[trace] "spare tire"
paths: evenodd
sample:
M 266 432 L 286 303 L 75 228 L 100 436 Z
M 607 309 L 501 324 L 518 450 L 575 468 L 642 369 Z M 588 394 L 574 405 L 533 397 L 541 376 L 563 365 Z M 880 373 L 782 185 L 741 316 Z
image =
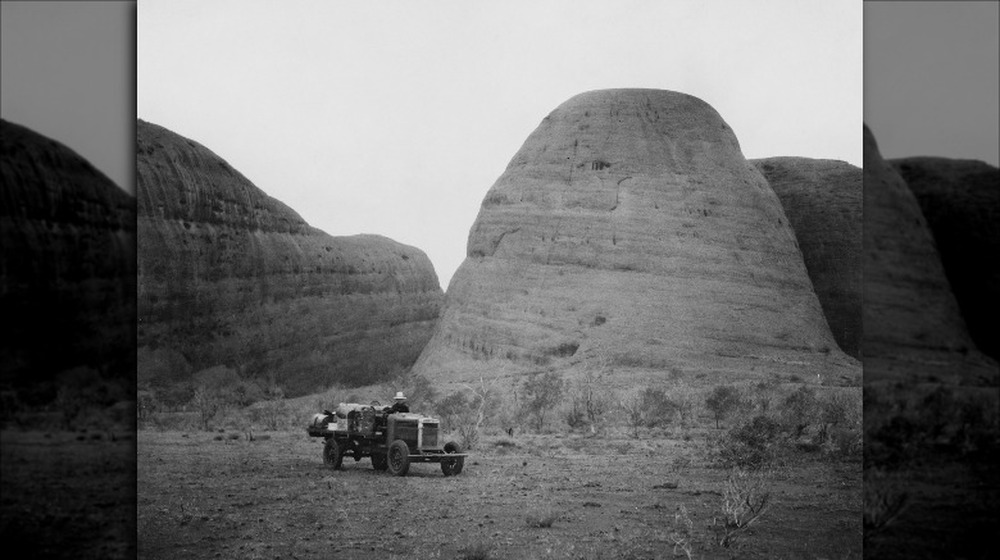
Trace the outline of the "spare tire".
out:
M 452 476 L 460 474 L 462 472 L 464 465 L 464 457 L 450 458 L 445 458 L 441 460 L 441 468 L 444 476 Z M 461 446 L 457 443 L 452 441 L 445 444 L 444 449 L 445 454 L 458 454 L 462 453 Z

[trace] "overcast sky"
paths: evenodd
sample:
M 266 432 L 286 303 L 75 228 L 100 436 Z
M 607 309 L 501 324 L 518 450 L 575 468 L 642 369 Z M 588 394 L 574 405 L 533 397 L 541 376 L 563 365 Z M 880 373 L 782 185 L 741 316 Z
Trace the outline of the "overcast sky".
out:
M 548 1 L 385 1 L 381 2 L 206 0 L 142 0 L 138 7 L 138 116 L 202 143 L 233 165 L 264 191 L 295 209 L 312 225 L 334 235 L 378 233 L 424 250 L 433 262 L 444 289 L 465 256 L 467 237 L 486 193 L 530 133 L 550 111 L 575 94 L 599 88 L 642 87 L 683 91 L 711 103 L 734 129 L 747 158 L 787 155 L 840 159 L 861 166 L 862 10 L 858 0 Z
M 135 35 L 135 2 L 24 2 L 2 1 L 0 8 L 0 116 L 63 143 L 85 158 L 126 191 L 134 193 Z
M 929 155 L 983 160 L 996 166 L 1000 157 L 1000 53 L 1000 3 L 990 2 L 865 2 L 864 61 L 864 116 L 877 140 L 882 155 L 887 158 Z

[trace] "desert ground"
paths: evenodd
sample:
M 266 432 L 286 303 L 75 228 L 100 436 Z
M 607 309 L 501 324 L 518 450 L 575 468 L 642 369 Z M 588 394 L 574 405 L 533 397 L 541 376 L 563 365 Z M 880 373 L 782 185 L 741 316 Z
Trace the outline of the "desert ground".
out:
M 984 559 L 994 557 L 997 514 L 1000 509 L 1000 445 L 996 388 L 985 387 L 946 387 L 935 384 L 914 387 L 873 384 L 865 388 L 864 437 L 866 475 L 864 480 L 866 537 L 865 558 L 919 560 L 941 558 Z
M 6 556 L 31 549 L 33 558 L 72 558 L 82 560 L 92 559 L 135 558 L 135 522 L 135 433 L 118 433 L 113 442 L 106 432 L 34 431 L 4 429 L 0 434 L 3 514 L 0 529 Z
M 834 457 L 815 450 L 788 448 L 770 465 L 762 489 L 771 494 L 770 506 L 756 522 L 733 536 L 728 546 L 722 546 L 723 496 L 731 470 L 718 464 L 712 443 L 726 428 L 658 429 L 634 438 L 627 433 L 483 435 L 458 476 L 445 478 L 437 464 L 414 464 L 406 478 L 372 470 L 369 459 L 347 460 L 338 472 L 322 464 L 323 438 L 308 437 L 304 425 L 301 430 L 274 431 L 250 441 L 243 432 L 138 431 L 138 552 L 140 558 L 323 558 L 550 558 L 597 559 L 690 558 L 845 559 L 862 557 L 862 466 L 860 457 Z

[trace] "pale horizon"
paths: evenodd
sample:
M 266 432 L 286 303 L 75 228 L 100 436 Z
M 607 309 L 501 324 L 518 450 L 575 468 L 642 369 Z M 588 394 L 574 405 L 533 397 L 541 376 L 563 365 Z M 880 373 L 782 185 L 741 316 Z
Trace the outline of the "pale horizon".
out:
M 864 111 L 865 119 L 886 159 L 927 156 L 984 161 L 996 167 L 1000 164 L 1000 2 L 865 2 Z
M 0 117 L 62 143 L 88 161 L 128 194 L 135 194 L 134 168 L 135 124 L 135 2 L 14 2 L 0 1 L 0 77 Z

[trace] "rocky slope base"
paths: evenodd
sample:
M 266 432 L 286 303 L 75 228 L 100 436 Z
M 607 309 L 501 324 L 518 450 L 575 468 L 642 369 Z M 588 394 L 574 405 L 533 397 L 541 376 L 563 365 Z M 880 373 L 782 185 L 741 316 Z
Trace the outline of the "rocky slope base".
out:
M 765 177 L 777 195 L 794 230 L 811 280 L 834 336 L 840 348 L 853 357 L 860 358 L 862 325 L 862 170 L 843 161 L 790 157 L 775 157 L 751 161 Z
M 136 266 L 135 261 L 135 200 L 70 148 L 20 125 L 0 120 L 0 313 L 0 368 L 3 385 L 39 385 L 64 370 L 84 367 L 128 381 L 134 376 Z
M 863 349 L 866 383 L 900 380 L 957 384 L 996 383 L 997 364 L 979 352 L 971 338 L 944 270 L 932 235 L 915 197 L 899 174 L 881 156 L 872 131 L 864 127 L 864 330 Z
M 888 161 L 915 195 L 935 240 L 945 272 L 973 340 L 980 350 L 995 360 L 1000 359 L 1000 340 L 993 325 L 1000 314 L 1000 246 L 1000 169 L 980 161 L 930 157 L 912 157 Z
M 575 96 L 548 115 L 534 131 L 487 194 L 469 237 L 467 257 L 451 281 L 441 321 L 414 369 L 453 382 L 476 380 L 484 372 L 518 378 L 528 372 L 550 369 L 575 370 L 597 363 L 652 372 L 655 378 L 670 374 L 721 383 L 741 378 L 768 379 L 781 377 L 829 383 L 859 383 L 860 364 L 839 350 L 812 287 L 794 235 L 778 199 L 761 174 L 743 157 L 734 133 L 713 108 L 695 97 L 668 90 L 598 90 Z
M 264 193 L 209 149 L 156 125 L 139 121 L 137 131 L 139 278 L 138 299 L 140 356 L 164 355 L 164 350 L 180 353 L 194 371 L 222 364 L 247 377 L 261 377 L 278 382 L 290 396 L 317 391 L 336 383 L 352 385 L 376 382 L 411 365 L 429 338 L 443 298 L 435 272 L 427 256 L 419 250 L 376 235 L 333 237 L 307 224 L 296 212 Z M 158 363 L 140 362 L 140 376 L 156 370 Z

